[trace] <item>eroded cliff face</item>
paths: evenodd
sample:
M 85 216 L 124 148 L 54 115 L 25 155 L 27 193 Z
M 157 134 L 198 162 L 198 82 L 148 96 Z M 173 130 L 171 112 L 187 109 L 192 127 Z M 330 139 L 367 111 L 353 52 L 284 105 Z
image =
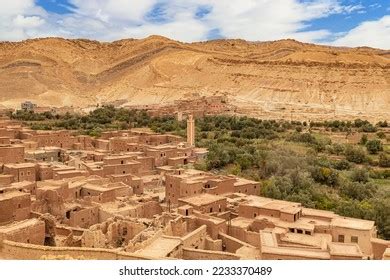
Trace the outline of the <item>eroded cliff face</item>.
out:
M 21 101 L 28 99 L 36 102 L 40 105 L 65 105 L 86 106 L 98 103 L 121 100 L 129 104 L 161 104 L 198 95 L 226 95 L 230 102 L 238 106 L 240 113 L 263 117 L 306 118 L 351 118 L 360 117 L 382 119 L 390 119 L 390 51 L 365 48 L 337 48 L 301 43 L 293 40 L 259 43 L 253 43 L 240 40 L 221 40 L 199 43 L 185 44 L 162 37 L 153 36 L 142 40 L 125 40 L 108 43 L 84 40 L 67 40 L 55 38 L 29 40 L 18 43 L 0 43 L 0 104 L 11 107 L 17 107 Z

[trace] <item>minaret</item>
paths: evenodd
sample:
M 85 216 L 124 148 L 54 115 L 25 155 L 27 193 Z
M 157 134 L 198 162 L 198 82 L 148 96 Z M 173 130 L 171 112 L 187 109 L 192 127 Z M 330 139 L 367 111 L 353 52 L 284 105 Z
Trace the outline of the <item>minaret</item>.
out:
M 189 115 L 187 121 L 187 143 L 192 147 L 196 146 L 195 145 L 195 121 L 193 117 L 193 115 Z

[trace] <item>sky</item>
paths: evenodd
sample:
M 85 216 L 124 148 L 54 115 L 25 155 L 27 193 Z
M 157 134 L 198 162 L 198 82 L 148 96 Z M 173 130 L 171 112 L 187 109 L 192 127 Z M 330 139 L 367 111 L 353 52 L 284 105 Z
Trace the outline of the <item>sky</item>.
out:
M 294 39 L 305 42 L 351 47 L 364 46 L 386 49 L 390 49 L 390 0 L 227 0 L 0 0 L 0 41 L 18 41 L 31 38 L 48 37 L 83 38 L 104 41 L 112 41 L 128 38 L 144 38 L 151 35 L 160 35 L 184 42 L 190 42 L 226 38 L 254 41 L 266 41 L 282 39 Z

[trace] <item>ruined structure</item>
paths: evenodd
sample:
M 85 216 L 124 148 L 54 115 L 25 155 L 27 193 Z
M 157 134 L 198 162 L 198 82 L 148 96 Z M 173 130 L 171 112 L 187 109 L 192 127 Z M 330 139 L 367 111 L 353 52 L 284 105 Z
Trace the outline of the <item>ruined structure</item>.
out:
M 299 203 L 268 199 L 260 196 L 261 183 L 240 178 L 232 175 L 222 176 L 194 169 L 192 164 L 206 155 L 208 150 L 195 148 L 194 118 L 188 116 L 187 143 L 180 136 L 155 134 L 144 130 L 115 131 L 105 132 L 98 138 L 74 135 L 69 131 L 33 131 L 18 125 L 6 123 L 0 128 L 0 258 L 13 259 L 218 259 L 226 260 L 261 259 L 390 259 L 390 242 L 378 238 L 374 222 L 343 217 L 331 212 L 305 208 Z

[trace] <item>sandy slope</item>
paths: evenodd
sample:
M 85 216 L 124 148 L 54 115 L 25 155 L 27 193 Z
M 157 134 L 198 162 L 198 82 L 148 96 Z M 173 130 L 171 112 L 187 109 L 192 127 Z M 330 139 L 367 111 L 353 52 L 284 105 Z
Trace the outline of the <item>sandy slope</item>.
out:
M 185 44 L 157 36 L 153 36 L 142 40 L 124 40 L 110 43 L 82 40 L 67 40 L 55 38 L 29 40 L 18 43 L 0 43 L 0 104 L 16 107 L 23 100 L 27 99 L 35 101 L 42 105 L 74 105 L 83 106 L 115 100 L 124 99 L 130 104 L 159 103 L 169 103 L 176 99 L 187 98 L 197 94 L 205 95 L 224 94 L 228 96 L 230 101 L 239 106 L 241 113 L 259 116 L 288 117 L 301 116 L 305 118 L 348 118 L 361 117 L 390 119 L 390 51 L 362 48 L 336 48 L 306 44 L 291 40 L 260 43 L 253 43 L 240 40 L 221 40 L 199 43 Z

